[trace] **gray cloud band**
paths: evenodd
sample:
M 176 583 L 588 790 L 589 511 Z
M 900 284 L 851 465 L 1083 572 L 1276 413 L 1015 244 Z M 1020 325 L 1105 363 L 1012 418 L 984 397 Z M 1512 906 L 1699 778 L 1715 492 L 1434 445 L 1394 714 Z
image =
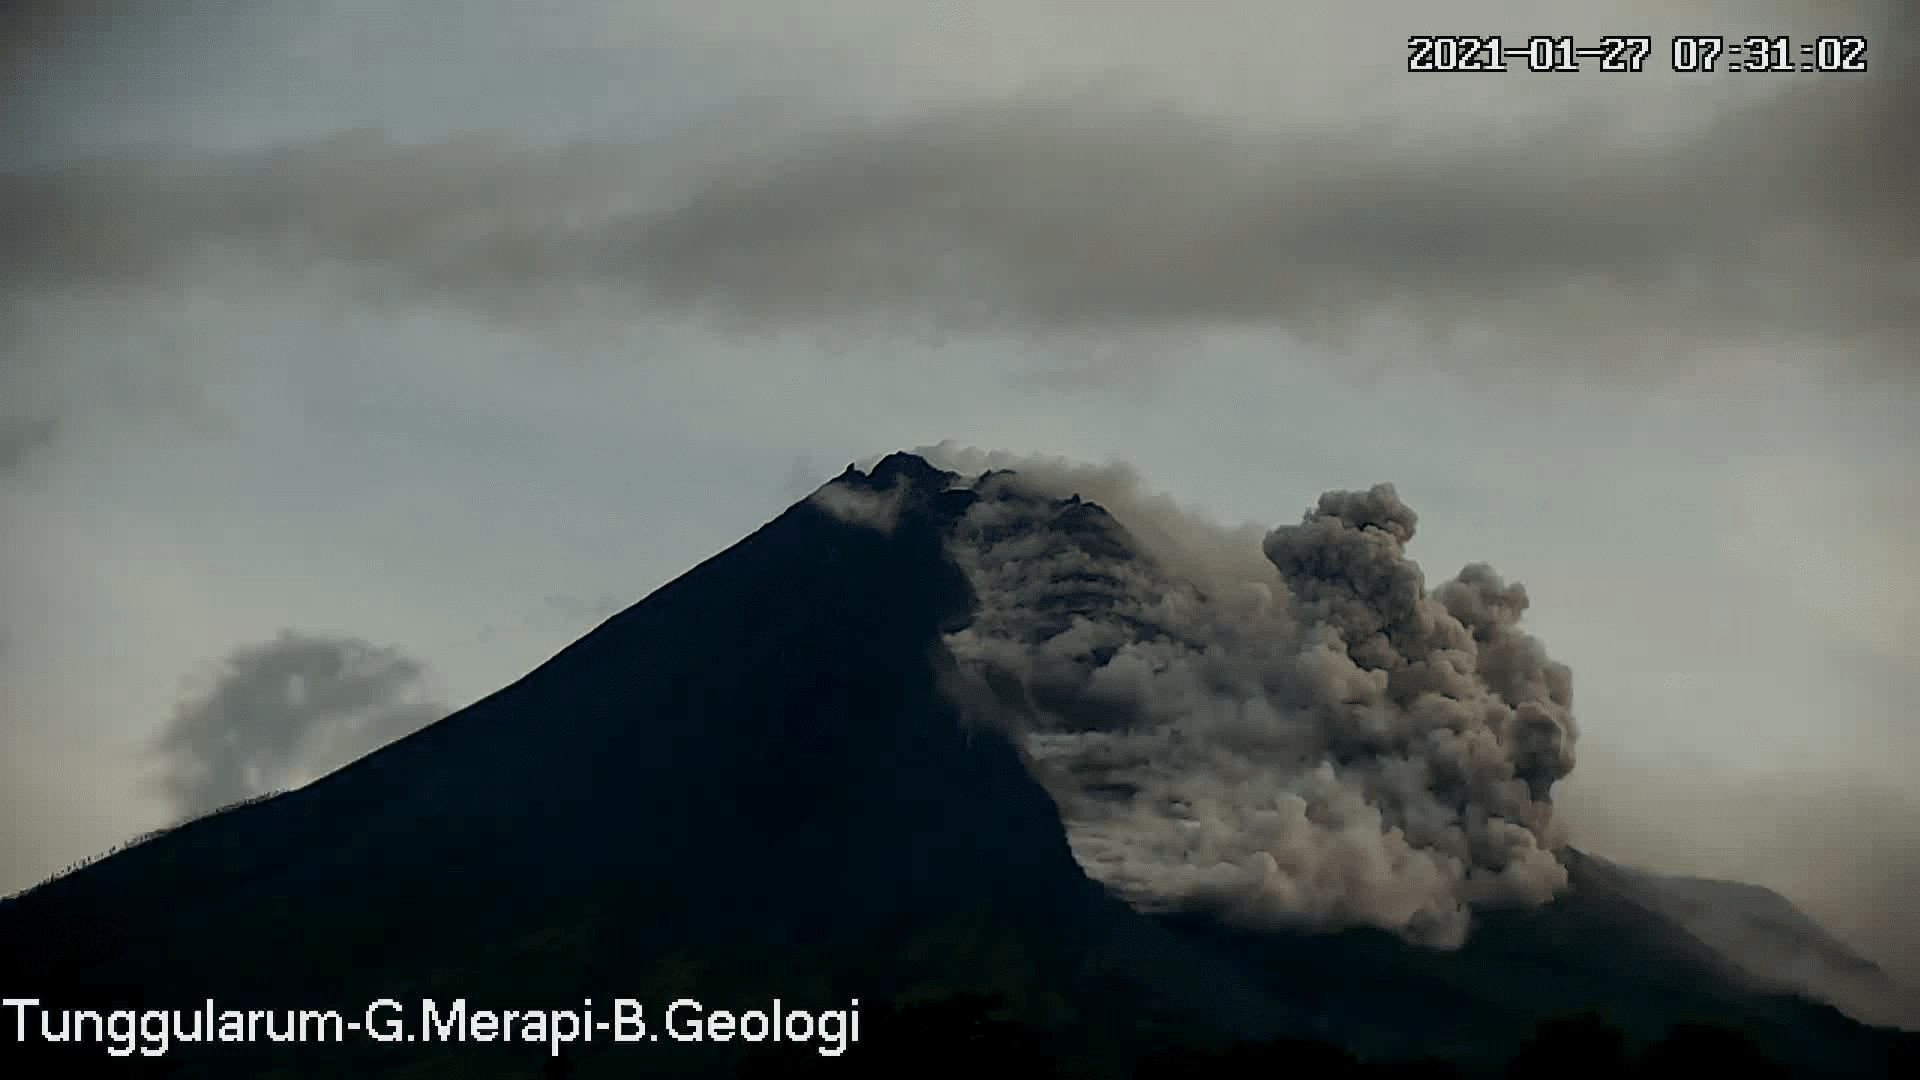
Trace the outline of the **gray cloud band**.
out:
M 1868 76 L 1812 78 L 1691 127 L 1648 135 L 1643 119 L 1591 108 L 1527 130 L 1449 130 L 1424 137 L 1373 127 L 1278 134 L 1107 93 L 1036 95 L 938 110 L 885 126 L 810 135 L 765 153 L 677 156 L 675 149 L 589 145 L 553 151 L 482 138 L 405 146 L 363 133 L 265 152 L 145 154 L 56 166 L 0 178 L 15 238 L 3 281 L 9 291 L 138 283 L 227 256 L 268 256 L 304 273 L 323 263 L 346 264 L 369 299 L 437 297 L 504 313 L 534 312 L 543 300 L 598 288 L 757 321 L 904 314 L 953 323 L 1057 331 L 1264 325 L 1311 337 L 1345 337 L 1387 319 L 1429 333 L 1435 355 L 1454 333 L 1502 335 L 1528 363 L 1671 363 L 1676 342 L 1747 346 L 1819 339 L 1831 363 L 1868 376 L 1912 376 L 1920 286 L 1920 211 L 1915 204 L 1915 70 L 1889 43 Z

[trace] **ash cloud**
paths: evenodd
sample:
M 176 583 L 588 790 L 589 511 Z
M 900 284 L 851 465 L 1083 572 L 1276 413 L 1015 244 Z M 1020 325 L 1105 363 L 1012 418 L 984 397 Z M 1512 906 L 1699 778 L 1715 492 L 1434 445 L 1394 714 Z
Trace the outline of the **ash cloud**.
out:
M 1570 674 L 1518 627 L 1528 596 L 1480 564 L 1432 590 L 1406 552 L 1417 519 L 1390 485 L 1328 494 L 1299 522 L 1259 535 L 1223 529 L 1142 493 L 1126 469 L 1083 470 L 1042 462 L 980 476 L 977 501 L 953 537 L 953 556 L 972 577 L 981 607 L 973 624 L 948 640 L 966 675 L 960 700 L 1013 731 L 1061 805 L 1076 853 L 1091 874 L 1142 906 L 1203 907 L 1254 925 L 1327 929 L 1370 924 L 1442 948 L 1464 942 L 1474 905 L 1544 903 L 1566 884 L 1550 789 L 1574 767 Z M 997 459 L 947 446 L 921 451 L 963 474 Z
M 194 816 L 267 791 L 297 787 L 439 719 L 448 711 L 428 696 L 422 665 L 398 652 L 357 639 L 284 631 L 274 639 L 235 650 L 225 660 L 216 682 L 203 694 L 181 704 L 152 748 L 160 770 L 156 785 L 181 816 Z
M 903 476 L 897 476 L 886 490 L 878 490 L 849 482 L 846 476 L 822 486 L 809 495 L 806 501 L 841 521 L 870 528 L 889 535 L 897 523 L 898 515 L 909 488 Z

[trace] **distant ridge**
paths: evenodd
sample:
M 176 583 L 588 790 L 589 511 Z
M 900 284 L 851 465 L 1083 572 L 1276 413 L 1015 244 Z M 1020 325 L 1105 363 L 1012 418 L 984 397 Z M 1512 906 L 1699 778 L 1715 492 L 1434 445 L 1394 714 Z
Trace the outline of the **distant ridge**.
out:
M 1828 1001 L 1869 1022 L 1920 1030 L 1920 996 L 1828 933 L 1784 897 L 1759 885 L 1655 872 L 1612 862 L 1583 850 L 1577 854 L 1616 882 L 1616 886 L 1650 911 L 1675 922 L 1736 965 L 1757 984 Z

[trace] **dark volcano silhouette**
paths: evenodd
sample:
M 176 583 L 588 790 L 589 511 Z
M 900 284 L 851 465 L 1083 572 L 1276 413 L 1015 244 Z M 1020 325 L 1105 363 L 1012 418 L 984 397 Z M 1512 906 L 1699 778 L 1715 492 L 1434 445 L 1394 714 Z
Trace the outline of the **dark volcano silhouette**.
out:
M 401 1002 L 410 1024 L 423 997 L 501 1009 L 568 1009 L 589 998 L 604 1019 L 618 996 L 657 1010 L 682 997 L 716 1008 L 844 1009 L 860 998 L 864 1036 L 835 1067 L 900 1049 L 918 1031 L 927 1061 L 985 1049 L 1122 1076 L 1135 1056 L 1227 1053 L 1234 1043 L 1316 1037 L 1374 1057 L 1444 1054 L 1471 1065 L 1503 1061 L 1545 1015 L 1606 1008 L 1636 1041 L 1701 1018 L 1751 1033 L 1784 1061 L 1866 1075 L 1884 1061 L 1893 1040 L 1820 1006 L 1751 990 L 1709 947 L 1607 884 L 1572 852 L 1573 890 L 1544 908 L 1486 913 L 1466 949 L 1440 953 L 1373 930 L 1314 935 L 1232 929 L 1204 914 L 1142 915 L 1087 876 L 1070 848 L 1059 809 L 1012 741 L 966 721 L 949 694 L 954 665 L 942 635 L 969 624 L 977 598 L 944 541 L 979 495 L 917 457 L 902 454 L 841 476 L 837 489 L 877 508 L 878 528 L 810 499 L 609 621 L 517 683 L 304 788 L 188 823 L 0 905 L 0 992 L 60 1009 L 332 1009 L 357 1020 L 377 998 Z M 174 1044 L 140 1066 L 181 1075 L 335 1075 L 582 1076 L 750 1069 L 770 1045 L 577 1042 L 555 1063 L 544 1045 L 381 1043 L 350 1035 L 341 1043 Z M 67 1068 L 106 1054 L 103 1045 L 51 1046 L 9 1007 L 0 1055 Z M 991 1002 L 942 1027 L 910 1005 L 944 1000 Z M 787 1066 L 824 1062 L 788 1046 Z

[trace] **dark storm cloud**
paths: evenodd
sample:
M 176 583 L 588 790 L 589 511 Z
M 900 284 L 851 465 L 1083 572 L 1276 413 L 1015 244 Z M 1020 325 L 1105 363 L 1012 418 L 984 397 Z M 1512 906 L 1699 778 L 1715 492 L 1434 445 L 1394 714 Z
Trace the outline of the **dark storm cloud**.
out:
M 1852 82 L 1830 78 L 1698 127 L 1655 138 L 1627 130 L 1627 119 L 1593 108 L 1520 134 L 1453 132 L 1420 143 L 1392 131 L 1362 128 L 1273 136 L 1173 110 L 1103 98 L 1046 98 L 962 108 L 821 146 L 768 172 L 716 178 L 716 184 L 633 233 L 623 265 L 670 297 L 719 303 L 772 317 L 891 306 L 1044 327 L 1095 328 L 1269 324 L 1311 334 L 1350 332 L 1371 316 L 1397 314 L 1441 332 L 1483 319 L 1493 328 L 1537 325 L 1575 352 L 1583 334 L 1615 350 L 1652 325 L 1749 341 L 1797 333 L 1874 346 L 1876 359 L 1913 370 L 1905 340 L 1920 314 L 1910 76 L 1895 71 Z
M 10 101 L 33 76 L 36 63 L 43 63 L 49 55 L 98 25 L 97 16 L 107 5 L 76 3 L 71 0 L 14 0 L 0 8 L 0 87 L 5 87 Z
M 273 259 L 288 267 L 331 260 L 374 275 L 380 285 L 429 287 L 461 294 L 491 284 L 519 284 L 569 268 L 583 242 L 574 218 L 595 213 L 595 197 L 614 194 L 633 157 L 627 147 L 537 151 L 488 135 L 411 145 L 360 130 L 287 147 L 219 153 L 160 146 L 0 176 L 0 203 L 12 219 L 14 256 L 0 273 L 0 284 L 19 297 L 70 286 L 123 286 L 168 281 L 223 256 Z
M 162 771 L 158 784 L 180 815 L 198 814 L 266 791 L 298 786 L 437 720 L 448 711 L 425 697 L 422 666 L 401 654 L 351 638 L 315 636 L 286 631 L 271 641 L 238 649 L 227 658 L 217 680 L 205 694 L 181 704 L 153 749 Z
M 10 292 L 144 283 L 236 257 L 267 257 L 304 274 L 335 264 L 369 300 L 431 296 L 510 316 L 583 286 L 758 322 L 901 313 L 952 323 L 1067 331 L 1261 325 L 1319 338 L 1341 338 L 1389 320 L 1426 333 L 1436 362 L 1447 334 L 1493 332 L 1508 343 L 1476 353 L 1534 365 L 1671 363 L 1674 347 L 1820 342 L 1857 373 L 1912 375 L 1920 296 L 1920 208 L 1915 205 L 1915 78 L 1897 33 L 1875 37 L 1869 74 L 1784 76 L 1768 99 L 1655 133 L 1645 116 L 1594 104 L 1535 125 L 1479 129 L 1453 121 L 1418 136 L 1379 123 L 1272 132 L 1107 91 L 1022 96 L 931 111 L 879 126 L 807 134 L 754 154 L 592 144 L 552 151 L 485 137 L 405 146 L 368 133 L 271 150 L 223 154 L 145 152 L 0 176 L 16 253 L 0 282 Z
M 235 34 L 267 13 L 274 0 L 177 0 L 159 5 L 141 0 L 8 0 L 0 5 L 0 133 L 0 160 L 37 159 L 82 129 L 94 135 L 103 121 L 111 124 L 152 104 L 149 94 L 201 87 L 231 70 L 234 61 L 208 62 L 235 43 Z
M 373 134 L 348 132 L 328 139 L 267 150 L 220 155 L 177 147 L 129 150 L 113 157 L 0 174 L 0 235 L 6 236 L 0 279 L 0 474 L 10 468 L 80 407 L 105 395 L 122 407 L 172 414 L 195 411 L 203 379 L 160 363 L 123 373 L 73 333 L 79 327 L 110 324 L 140 310 L 139 300 L 238 279 L 249 286 L 277 281 L 295 291 L 332 279 L 370 303 L 418 301 L 423 288 L 503 317 L 524 312 L 544 295 L 525 279 L 542 277 L 569 219 L 607 191 L 609 178 L 628 176 L 629 148 L 522 153 L 481 136 L 410 147 Z M 329 267 L 351 271 L 328 278 Z
M 21 466 L 54 441 L 59 425 L 56 418 L 48 416 L 32 416 L 12 417 L 0 416 L 0 476 L 8 473 Z

